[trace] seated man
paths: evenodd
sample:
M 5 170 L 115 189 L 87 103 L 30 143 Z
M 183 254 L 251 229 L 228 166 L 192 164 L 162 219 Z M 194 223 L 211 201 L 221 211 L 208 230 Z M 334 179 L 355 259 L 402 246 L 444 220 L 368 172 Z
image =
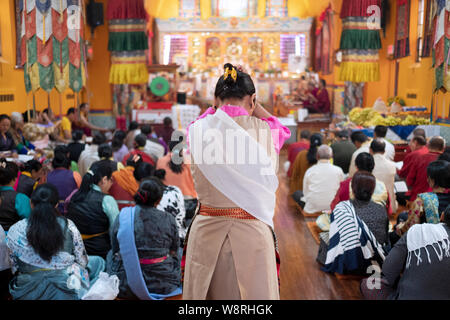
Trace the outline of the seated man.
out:
M 414 159 L 407 177 L 406 180 L 407 185 L 412 188 L 411 193 L 410 200 L 411 202 L 415 200 L 418 194 L 426 192 L 430 190 L 430 188 L 427 177 L 427 168 L 430 163 L 436 160 L 442 154 L 445 149 L 445 139 L 439 136 L 436 136 L 431 138 L 428 144 L 428 153 L 419 156 Z
M 379 125 L 375 127 L 374 132 L 374 137 L 375 139 L 379 139 L 385 143 L 385 152 L 384 156 L 389 160 L 394 161 L 395 155 L 395 149 L 394 145 L 385 139 L 385 138 L 387 134 L 387 129 L 389 129 L 385 126 Z
M 395 213 L 397 210 L 397 203 L 394 189 L 394 185 L 396 172 L 396 168 L 395 163 L 389 160 L 384 156 L 385 152 L 385 142 L 378 138 L 372 141 L 370 147 L 370 153 L 374 156 L 375 165 L 374 169 L 372 173 L 376 178 L 384 183 L 386 187 L 389 194 L 390 199 L 391 207 L 389 211 Z
M 356 148 L 356 150 L 352 155 L 349 168 L 349 177 L 352 177 L 356 171 L 355 158 L 361 153 L 365 152 L 369 153 L 370 140 L 369 139 L 362 131 L 356 131 L 351 134 L 351 139 Z
M 90 145 L 86 145 L 84 150 L 81 153 L 78 162 L 78 169 L 81 176 L 84 176 L 94 162 L 101 160 L 98 155 L 98 146 L 106 142 L 106 136 L 102 133 L 98 132 L 94 134 L 92 144 Z
M 165 150 L 163 146 L 158 142 L 158 139 L 152 138 L 150 136 L 152 132 L 152 127 L 148 124 L 146 124 L 141 127 L 141 133 L 145 135 L 146 135 L 147 139 L 146 146 L 145 144 L 144 151 L 145 153 L 152 157 L 155 162 L 156 163 L 158 159 L 164 156 Z
M 304 108 L 308 109 L 309 113 L 330 113 L 330 102 L 328 93 L 326 89 L 326 81 L 322 78 L 319 83 L 319 87 L 315 88 L 309 83 L 309 92 L 307 95 L 307 99 L 304 103 Z
M 347 130 L 342 130 L 337 133 L 336 137 L 336 141 L 331 145 L 333 152 L 333 163 L 341 168 L 346 175 L 348 173 L 352 156 L 356 149 L 355 145 L 349 140 L 349 134 Z
M 318 148 L 317 155 L 318 163 L 314 165 L 306 171 L 303 183 L 303 190 L 304 196 L 302 200 L 305 202 L 304 211 L 310 214 L 326 210 L 330 210 L 330 205 L 334 195 L 338 189 L 340 182 L 344 180 L 344 174 L 341 168 L 331 164 L 330 160 L 332 157 L 332 149 L 326 145 L 322 145 Z
M 409 145 L 411 152 L 407 153 L 403 161 L 403 165 L 401 169 L 397 171 L 398 176 L 403 179 L 406 179 L 411 169 L 411 167 L 415 160 L 417 158 L 421 155 L 428 153 L 428 149 L 426 145 L 426 140 L 423 136 L 419 135 L 415 136 L 410 140 Z M 406 192 L 397 192 L 396 194 L 399 205 L 405 206 L 407 205 L 406 201 L 410 199 L 410 191 Z

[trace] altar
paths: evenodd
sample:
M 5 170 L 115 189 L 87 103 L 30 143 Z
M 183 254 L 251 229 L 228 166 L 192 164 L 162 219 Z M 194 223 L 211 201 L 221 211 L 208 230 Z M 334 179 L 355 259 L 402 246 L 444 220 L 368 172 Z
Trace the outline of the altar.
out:
M 281 17 L 261 17 L 238 18 L 211 17 L 207 19 L 196 18 L 189 18 L 155 19 L 154 46 L 156 63 L 167 64 L 176 63 L 179 67 L 180 76 L 178 90 L 185 92 L 189 95 L 212 100 L 216 81 L 223 72 L 223 64 L 229 62 L 235 65 L 241 65 L 248 70 L 255 82 L 258 100 L 266 106 L 273 107 L 275 94 L 288 95 L 297 87 L 300 76 L 306 69 L 311 67 L 313 54 L 313 18 L 304 19 Z

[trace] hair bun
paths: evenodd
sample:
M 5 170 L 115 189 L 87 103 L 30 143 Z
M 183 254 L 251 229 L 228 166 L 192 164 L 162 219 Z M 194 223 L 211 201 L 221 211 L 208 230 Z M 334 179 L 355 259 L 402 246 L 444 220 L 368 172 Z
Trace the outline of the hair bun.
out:
M 223 74 L 224 82 L 228 85 L 234 85 L 237 81 L 237 77 L 238 75 L 236 67 L 229 63 L 226 63 L 224 66 L 224 76 Z

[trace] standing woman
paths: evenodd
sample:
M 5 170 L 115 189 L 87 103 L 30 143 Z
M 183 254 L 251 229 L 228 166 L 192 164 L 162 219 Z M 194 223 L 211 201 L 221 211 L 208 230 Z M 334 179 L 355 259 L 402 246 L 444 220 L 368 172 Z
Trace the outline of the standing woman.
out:
M 84 176 L 80 188 L 72 197 L 68 206 L 68 212 L 67 217 L 73 221 L 82 235 L 83 240 L 88 254 L 97 255 L 105 258 L 111 247 L 109 231 L 119 213 L 119 210 L 115 199 L 107 194 L 112 184 L 112 170 L 110 166 L 102 166 L 97 163 L 93 164 L 91 168 Z
M 323 139 L 321 133 L 313 133 L 310 138 L 310 146 L 308 150 L 303 150 L 297 155 L 293 165 L 292 175 L 290 179 L 290 194 L 292 195 L 297 191 L 303 189 L 303 182 L 304 176 L 307 170 L 312 166 L 317 163 L 317 151 L 318 147 L 322 144 Z M 294 196 L 295 199 L 300 198 Z
M 7 243 L 10 253 L 10 260 L 14 277 L 10 284 L 10 292 L 14 300 L 76 300 L 82 297 L 96 280 L 100 272 L 104 270 L 105 262 L 101 257 L 87 256 L 80 234 L 73 222 L 61 216 L 56 209 L 58 202 L 58 194 L 55 186 L 44 184 L 37 187 L 31 199 L 33 207 L 30 217 L 20 221 L 11 227 L 7 236 Z
M 273 231 L 273 219 L 278 181 L 276 170 L 278 163 L 278 154 L 284 142 L 290 135 L 289 130 L 281 125 L 277 118 L 270 115 L 256 100 L 255 87 L 251 78 L 248 74 L 230 64 L 226 64 L 224 75 L 219 78 L 215 90 L 215 108 L 210 108 L 189 127 L 190 154 L 192 158 L 191 170 L 200 204 L 200 208 L 193 220 L 187 235 L 183 295 L 183 299 L 218 299 L 229 300 L 244 299 L 261 300 L 279 299 L 279 289 L 276 245 L 276 241 Z M 227 142 L 234 141 L 235 137 L 247 143 L 243 145 L 233 143 L 231 147 Z M 174 161 L 180 162 L 179 158 L 175 157 Z

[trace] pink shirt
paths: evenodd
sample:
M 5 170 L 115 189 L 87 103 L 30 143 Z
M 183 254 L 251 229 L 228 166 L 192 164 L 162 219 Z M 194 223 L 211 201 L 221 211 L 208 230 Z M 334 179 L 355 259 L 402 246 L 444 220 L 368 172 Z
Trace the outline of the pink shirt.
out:
M 272 137 L 274 142 L 274 146 L 277 153 L 279 153 L 285 141 L 290 138 L 291 134 L 289 129 L 281 124 L 277 118 L 273 116 L 267 118 L 260 119 L 267 122 L 271 130 Z M 244 108 L 239 106 L 226 105 L 219 108 L 229 116 L 232 117 L 244 116 L 249 116 L 249 114 Z M 215 113 L 216 110 L 210 106 L 207 110 L 188 126 L 187 131 L 187 137 L 189 134 L 189 128 L 194 122 L 207 116 Z

